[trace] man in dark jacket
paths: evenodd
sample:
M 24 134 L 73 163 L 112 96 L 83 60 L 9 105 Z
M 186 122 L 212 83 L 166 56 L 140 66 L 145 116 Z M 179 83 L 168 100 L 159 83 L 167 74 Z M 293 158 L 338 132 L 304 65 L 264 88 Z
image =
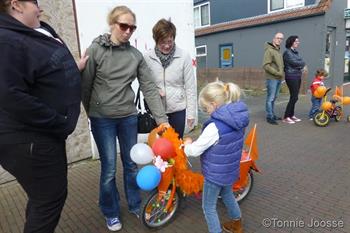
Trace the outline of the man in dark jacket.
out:
M 53 232 L 58 222 L 67 194 L 67 163 L 65 147 L 65 139 L 75 129 L 80 111 L 80 75 L 78 67 L 68 49 L 52 28 L 39 20 L 40 10 L 37 1 L 4 0 L 0 2 L 0 122 L 0 165 L 15 177 L 28 195 L 24 232 L 47 233 Z
M 279 32 L 280 33 L 276 33 L 272 41 L 272 43 L 268 42 L 265 45 L 265 49 L 263 61 L 263 65 L 262 66 L 265 72 L 267 93 L 266 106 L 266 119 L 268 123 L 276 125 L 278 124 L 275 120 L 281 120 L 281 117 L 277 117 L 274 112 L 274 103 L 278 96 L 281 84 L 284 77 L 284 68 L 283 59 L 280 51 L 280 47 L 281 43 L 284 38 L 283 34 Z

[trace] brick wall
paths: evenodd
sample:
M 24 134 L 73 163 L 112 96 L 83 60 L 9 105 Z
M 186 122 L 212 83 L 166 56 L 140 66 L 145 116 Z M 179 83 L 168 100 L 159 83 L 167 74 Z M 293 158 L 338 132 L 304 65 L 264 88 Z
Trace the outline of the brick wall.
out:
M 227 82 L 233 82 L 240 86 L 242 89 L 259 90 L 265 90 L 265 78 L 263 69 L 259 68 L 247 67 L 238 67 L 236 68 L 224 68 L 226 69 L 218 68 L 201 68 L 197 69 L 197 78 L 198 86 L 199 90 L 207 83 L 215 81 L 217 78 L 222 81 Z M 307 90 L 307 73 L 304 73 L 303 75 L 300 93 L 305 94 Z

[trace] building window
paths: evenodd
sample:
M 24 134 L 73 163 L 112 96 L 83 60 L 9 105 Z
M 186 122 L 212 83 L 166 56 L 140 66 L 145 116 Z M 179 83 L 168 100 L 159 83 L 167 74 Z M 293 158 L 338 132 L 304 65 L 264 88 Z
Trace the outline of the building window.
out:
M 232 68 L 234 65 L 234 59 L 233 48 L 233 44 L 222 44 L 224 45 L 219 45 L 220 55 L 220 65 L 219 63 L 220 68 Z
M 206 68 L 207 66 L 207 49 L 206 45 L 201 45 L 203 46 L 197 46 L 196 49 L 196 56 L 197 64 L 197 68 Z
M 298 7 L 302 7 L 305 6 L 305 0 L 267 0 L 268 2 L 268 9 L 269 13 L 272 12 L 289 9 Z
M 194 24 L 195 28 L 203 27 L 205 26 L 209 26 L 210 24 L 210 7 L 209 3 L 203 3 L 205 4 L 198 5 L 194 7 Z

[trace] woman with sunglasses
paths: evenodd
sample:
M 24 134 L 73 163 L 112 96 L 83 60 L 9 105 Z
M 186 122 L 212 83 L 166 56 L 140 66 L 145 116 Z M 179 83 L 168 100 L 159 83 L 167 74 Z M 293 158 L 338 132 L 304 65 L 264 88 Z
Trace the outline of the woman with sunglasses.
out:
M 65 147 L 65 139 L 75 128 L 80 111 L 80 75 L 78 67 L 67 47 L 52 28 L 45 23 L 39 21 L 41 10 L 38 6 L 37 1 L 13 0 L 0 0 L 0 120 L 0 165 L 17 179 L 18 183 L 22 186 L 28 197 L 24 233 L 49 233 L 54 232 L 67 196 L 67 163 Z M 82 68 L 84 65 L 85 57 L 80 64 Z
M 136 27 L 136 16 L 127 6 L 116 6 L 109 14 L 107 18 L 111 33 L 101 35 L 94 40 L 87 51 L 89 58 L 86 68 L 83 72 L 82 82 L 83 94 L 82 92 L 83 104 L 91 122 L 91 129 L 100 155 L 101 167 L 99 205 L 102 212 L 106 219 L 108 230 L 117 231 L 121 229 L 120 215 L 119 194 L 116 184 L 116 137 L 118 137 L 120 148 L 120 154 L 123 165 L 124 190 L 128 205 L 129 212 L 138 216 L 140 211 L 141 198 L 136 181 L 136 177 L 138 170 L 137 165 L 131 160 L 130 150 L 137 142 L 137 113 L 134 101 L 135 95 L 131 86 L 132 82 L 137 78 L 148 105 L 158 124 L 167 124 L 167 118 L 154 81 L 141 53 L 128 42 Z
M 175 42 L 176 32 L 176 27 L 170 20 L 162 19 L 153 26 L 153 37 L 156 43 L 155 48 L 151 50 L 145 55 L 145 59 L 151 70 L 153 75 L 156 79 L 156 83 L 159 89 L 159 93 L 160 95 L 169 120 L 170 125 L 174 128 L 181 138 L 183 137 L 186 122 L 189 129 L 193 126 L 196 115 L 196 95 L 196 82 L 192 65 L 192 61 L 189 55 L 183 50 L 176 46 Z

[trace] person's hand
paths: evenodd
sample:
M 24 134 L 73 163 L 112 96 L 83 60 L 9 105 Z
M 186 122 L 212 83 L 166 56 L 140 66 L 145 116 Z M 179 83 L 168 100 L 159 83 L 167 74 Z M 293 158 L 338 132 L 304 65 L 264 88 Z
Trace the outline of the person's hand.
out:
M 85 67 L 88 59 L 89 57 L 90 56 L 86 55 L 86 50 L 85 50 L 82 55 L 81 57 L 77 63 L 77 64 L 79 71 L 85 70 L 84 69 Z
M 187 121 L 187 126 L 190 128 L 192 128 L 195 120 L 190 118 L 188 118 Z
M 302 70 L 303 74 L 304 73 L 308 72 L 308 69 L 307 65 L 305 65 Z
M 171 127 L 169 123 L 167 122 L 163 123 L 162 122 L 159 126 L 159 127 L 164 128 L 170 128 Z
M 161 97 L 164 97 L 165 96 L 165 92 L 161 90 L 159 90 L 159 93 Z
M 189 137 L 185 137 L 183 140 L 183 145 L 187 145 L 192 143 L 194 141 Z

